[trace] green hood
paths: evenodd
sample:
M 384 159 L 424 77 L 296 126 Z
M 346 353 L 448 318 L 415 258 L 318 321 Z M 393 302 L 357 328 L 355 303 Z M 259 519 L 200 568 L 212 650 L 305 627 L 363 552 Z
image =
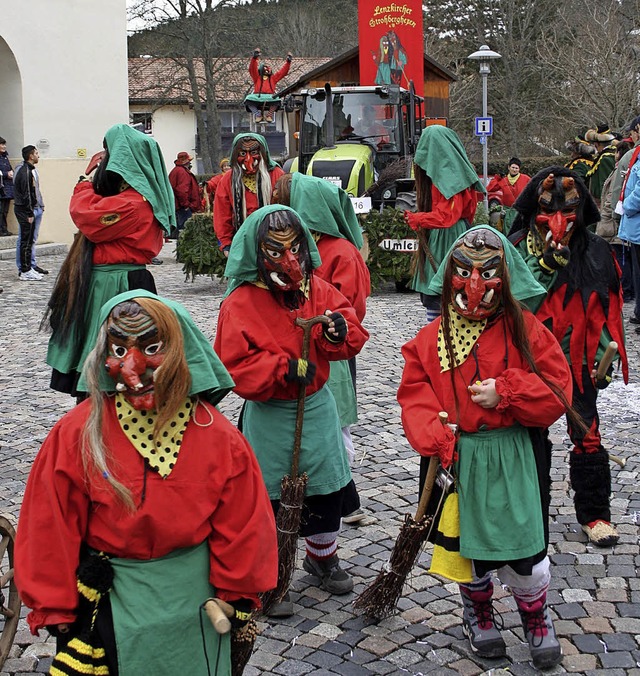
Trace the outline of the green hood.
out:
M 290 206 L 298 213 L 310 230 L 328 235 L 347 239 L 359 249 L 363 247 L 363 239 L 359 223 L 350 199 L 346 192 L 336 185 L 326 180 L 306 175 L 297 172 L 292 174 Z
M 463 236 L 475 230 L 481 229 L 488 229 L 498 235 L 503 245 L 507 267 L 509 273 L 511 294 L 520 302 L 528 305 L 529 300 L 546 295 L 546 290 L 535 278 L 522 257 L 508 239 L 501 233 L 487 225 L 478 225 L 465 232 Z M 453 250 L 462 237 L 459 237 L 450 248 L 439 267 L 429 286 L 429 294 L 441 296 L 445 269 Z
M 155 217 L 168 234 L 175 223 L 175 197 L 169 181 L 163 156 L 159 146 L 153 138 L 125 124 L 116 124 L 106 132 L 105 139 L 109 155 L 107 169 L 117 173 L 135 190 L 141 194 L 151 205 Z
M 259 278 L 257 263 L 257 255 L 258 247 L 257 243 L 258 229 L 265 216 L 276 211 L 291 211 L 299 217 L 307 240 L 313 269 L 321 266 L 321 259 L 316 245 L 310 232 L 303 219 L 292 208 L 282 205 L 275 204 L 262 207 L 249 215 L 234 236 L 232 242 L 225 270 L 225 275 L 229 280 L 226 297 L 244 282 L 256 282 Z
M 430 125 L 422 131 L 414 157 L 414 163 L 421 167 L 431 179 L 434 185 L 447 200 L 454 195 L 470 187 L 483 194 L 485 190 L 473 166 L 469 161 L 463 145 L 456 133 L 452 129 L 439 125 Z
M 116 296 L 101 307 L 99 328 L 103 325 L 109 314 L 118 303 L 137 298 L 149 298 L 159 301 L 171 309 L 177 317 L 183 334 L 185 354 L 191 376 L 190 395 L 203 394 L 213 404 L 218 403 L 235 385 L 231 377 L 214 351 L 210 343 L 194 322 L 185 308 L 177 302 L 163 298 L 145 290 L 138 289 L 125 292 Z M 110 392 L 115 391 L 115 382 L 104 370 L 100 376 L 100 390 Z M 84 370 L 78 385 L 79 390 L 88 391 Z M 98 327 L 94 328 L 88 338 L 92 346 L 96 344 Z
M 240 141 L 245 138 L 251 138 L 259 142 L 263 149 L 266 158 L 268 169 L 270 170 L 279 165 L 271 158 L 267 142 L 264 136 L 256 133 L 240 133 L 234 137 L 234 138 L 229 156 L 234 159 L 236 152 L 236 147 L 239 142 Z

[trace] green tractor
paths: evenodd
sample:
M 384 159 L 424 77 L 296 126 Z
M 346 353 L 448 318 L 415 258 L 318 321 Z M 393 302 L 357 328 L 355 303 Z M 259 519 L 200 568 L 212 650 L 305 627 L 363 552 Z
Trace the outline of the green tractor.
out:
M 288 106 L 300 108 L 299 155 L 284 168 L 289 171 L 298 171 L 334 182 L 353 197 L 371 196 L 373 208 L 396 205 L 396 200 L 402 201 L 402 208 L 410 208 L 410 194 L 413 189 L 413 180 L 411 176 L 412 157 L 424 124 L 424 99 L 415 95 L 412 82 L 409 91 L 396 85 L 339 87 L 333 88 L 327 83 L 323 88 L 310 88 L 292 96 Z

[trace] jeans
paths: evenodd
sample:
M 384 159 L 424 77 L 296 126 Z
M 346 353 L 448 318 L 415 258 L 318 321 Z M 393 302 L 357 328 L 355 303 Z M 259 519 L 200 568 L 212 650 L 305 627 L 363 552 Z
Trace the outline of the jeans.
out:
M 0 233 L 8 232 L 7 223 L 7 218 L 10 207 L 11 199 L 0 199 Z
M 36 260 L 35 247 L 38 237 L 44 209 L 37 206 L 34 210 L 34 221 L 32 225 L 33 229 L 33 238 L 31 248 L 31 269 L 36 267 Z M 17 213 L 16 214 L 20 226 L 20 230 L 16 248 L 16 263 L 19 273 L 21 270 L 21 260 L 20 255 L 21 251 L 22 227 L 20 224 L 20 220 Z
M 633 280 L 634 271 L 633 270 L 635 263 L 630 245 L 626 244 L 611 244 L 613 250 L 621 270 L 621 283 L 625 301 L 635 298 L 635 292 Z

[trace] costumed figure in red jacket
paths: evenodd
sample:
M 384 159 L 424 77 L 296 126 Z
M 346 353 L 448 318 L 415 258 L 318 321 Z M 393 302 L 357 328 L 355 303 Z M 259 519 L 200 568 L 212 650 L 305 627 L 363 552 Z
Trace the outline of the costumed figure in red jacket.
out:
M 259 64 L 261 53 L 260 48 L 256 48 L 249 64 L 249 73 L 254 84 L 253 93 L 245 96 L 245 105 L 248 112 L 252 113 L 256 122 L 266 121 L 268 124 L 273 122 L 275 111 L 280 107 L 280 99 L 275 95 L 277 83 L 288 74 L 292 60 L 291 51 L 286 54 L 285 62 L 275 74 L 269 65 L 264 63 Z
M 206 182 L 206 189 L 209 206 L 209 210 L 212 210 L 217 189 L 220 182 L 225 173 L 231 170 L 230 159 L 229 157 L 223 157 L 219 164 L 220 172 Z
M 270 205 L 255 212 L 246 220 L 234 238 L 225 273 L 229 280 L 228 292 L 220 308 L 214 348 L 234 379 L 236 393 L 245 400 L 241 426 L 258 459 L 274 512 L 279 510 L 282 477 L 291 473 L 298 393 L 301 385 L 305 388 L 304 421 L 302 432 L 299 472 L 308 474 L 300 534 L 305 537 L 307 554 L 303 564 L 305 570 L 318 578 L 322 587 L 331 594 L 346 594 L 353 589 L 353 579 L 341 568 L 337 552 L 341 517 L 354 511 L 349 463 L 343 442 L 335 399 L 326 384 L 332 361 L 346 360 L 359 353 L 368 337 L 349 302 L 335 287 L 312 274 L 320 264 L 318 251 L 310 232 L 294 210 L 282 205 Z M 301 359 L 303 330 L 295 323 L 297 318 L 307 319 L 326 314 L 330 317 L 330 324 L 313 326 L 308 359 Z M 293 603 L 288 595 L 270 609 L 271 616 L 290 616 L 293 612 Z
M 200 187 L 196 178 L 191 170 L 193 158 L 187 152 L 183 151 L 178 153 L 176 160 L 174 160 L 174 167 L 169 174 L 169 180 L 175 196 L 176 224 L 176 228 L 177 232 L 181 231 L 184 227 L 185 222 L 194 214 L 202 210 L 202 203 Z
M 596 370 L 610 342 L 617 342 L 625 383 L 629 377 L 622 319 L 622 293 L 619 268 L 610 244 L 590 231 L 601 218 L 597 207 L 585 184 L 575 173 L 563 167 L 551 166 L 542 170 L 533 177 L 515 204 L 518 215 L 513 224 L 510 237 L 538 281 L 547 291 L 547 295 L 529 307 L 552 332 L 560 343 L 573 375 L 573 405 L 582 418 L 583 425 L 568 420 L 568 431 L 574 446 L 570 454 L 570 477 L 577 519 L 592 543 L 599 546 L 610 546 L 618 542 L 618 535 L 611 521 L 610 497 L 611 477 L 608 453 L 602 445 L 597 407 L 597 393 L 611 382 L 612 366 L 604 378 L 595 379 Z
M 360 226 L 348 194 L 341 188 L 325 180 L 297 173 L 283 175 L 276 184 L 272 201 L 292 207 L 309 228 L 316 243 L 322 263 L 314 272 L 314 276 L 323 279 L 331 284 L 343 294 L 355 310 L 358 320 L 362 322 L 366 313 L 366 301 L 371 292 L 369 271 L 360 252 L 363 242 Z M 344 442 L 351 465 L 355 462 L 356 454 L 350 429 L 358 420 L 356 393 L 356 357 L 346 361 L 332 361 L 328 384 L 336 400 Z M 358 497 L 358 506 L 354 512 L 343 517 L 343 523 L 357 524 L 365 520 L 367 516 L 360 506 Z
M 138 289 L 114 297 L 101 310 L 99 328 L 89 339 L 92 345 L 79 386 L 87 388 L 91 396 L 69 412 L 52 428 L 33 465 L 23 501 L 16 544 L 16 582 L 21 598 L 31 611 L 26 618 L 34 635 L 44 627 L 58 637 L 58 652 L 50 673 L 151 674 L 189 674 L 230 673 L 229 634 L 219 635 L 205 614 L 203 603 L 214 596 L 233 606 L 232 624 L 241 625 L 260 604 L 258 595 L 275 587 L 277 580 L 277 545 L 275 524 L 257 461 L 247 441 L 214 406 L 233 386 L 233 381 L 183 306 Z
M 491 224 L 502 232 L 508 232 L 517 213 L 512 207 L 518 197 L 530 179 L 528 175 L 521 173 L 521 162 L 516 156 L 509 160 L 507 167 L 507 172 L 506 176 L 495 175 L 487 186 L 489 209 Z
M 221 249 L 227 257 L 235 233 L 250 214 L 260 207 L 270 205 L 276 181 L 284 174 L 282 168 L 271 159 L 266 139 L 261 134 L 243 133 L 234 138 L 230 154 L 231 162 L 231 170 L 223 174 L 218 184 L 213 212 L 213 225 Z
M 507 238 L 488 226 L 477 226 L 458 238 L 431 283 L 431 291 L 442 295 L 442 314 L 402 348 L 405 365 L 397 397 L 402 409 L 402 421 L 408 442 L 424 458 L 437 455 L 444 468 L 452 468 L 457 486 L 459 509 L 459 555 L 470 561 L 465 574 L 446 557 L 437 564 L 435 549 L 431 571 L 458 582 L 463 604 L 463 628 L 474 652 L 483 657 L 505 656 L 506 645 L 494 621 L 492 571 L 496 570 L 502 584 L 509 587 L 515 599 L 535 667 L 544 669 L 560 662 L 562 655 L 546 600 L 551 565 L 547 556 L 551 454 L 541 431 L 563 415 L 571 395 L 571 375 L 555 337 L 519 302 L 545 294 Z M 454 542 L 436 541 L 436 545 L 452 550 Z M 449 424 L 443 424 L 438 417 L 440 411 L 447 412 Z
M 103 156 L 95 155 L 87 170 L 98 164 L 93 181 L 81 180 L 76 186 L 70 202 L 70 215 L 79 231 L 59 272 L 48 306 L 47 314 L 52 333 L 48 348 L 47 364 L 53 368 L 51 388 L 82 397 L 75 389 L 85 358 L 92 347 L 85 342 L 103 304 L 112 297 L 129 289 L 139 288 L 156 292 L 155 282 L 147 267 L 161 251 L 164 238 L 175 225 L 175 201 L 160 148 L 155 140 L 125 124 L 117 124 L 106 132 L 103 144 L 105 151 Z

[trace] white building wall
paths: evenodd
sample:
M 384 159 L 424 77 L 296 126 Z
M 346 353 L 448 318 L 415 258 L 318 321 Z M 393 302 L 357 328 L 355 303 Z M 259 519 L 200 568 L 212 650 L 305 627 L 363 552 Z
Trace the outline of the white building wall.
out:
M 104 133 L 113 123 L 128 122 L 126 0 L 24 0 L 19 2 L 3 2 L 0 30 L 0 91 L 13 93 L 10 103 L 0 103 L 0 134 L 6 138 L 10 157 L 18 162 L 23 145 L 33 144 L 39 147 L 42 190 L 46 206 L 39 241 L 71 241 L 75 229 L 68 215 L 69 199 L 78 177 L 83 171 L 90 156 L 101 148 Z

